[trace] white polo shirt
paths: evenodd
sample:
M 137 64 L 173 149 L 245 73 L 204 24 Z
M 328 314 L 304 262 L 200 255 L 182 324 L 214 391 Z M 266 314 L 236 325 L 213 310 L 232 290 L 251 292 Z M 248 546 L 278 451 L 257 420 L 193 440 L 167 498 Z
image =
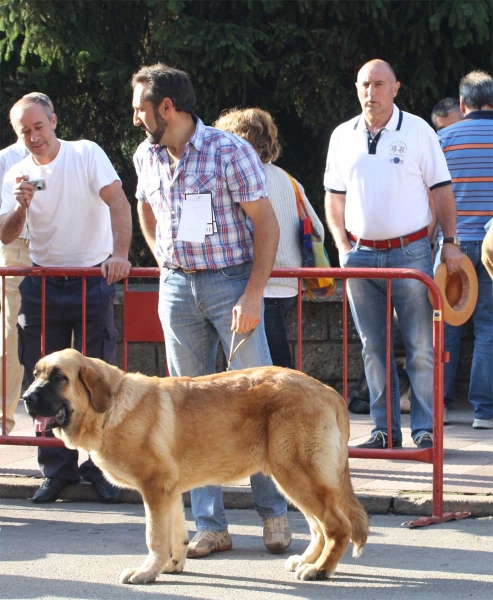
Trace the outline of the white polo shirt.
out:
M 392 116 L 383 130 L 372 140 L 368 133 L 363 114 L 337 127 L 332 134 L 330 141 L 324 183 L 325 191 L 346 195 L 345 212 L 345 225 L 347 230 L 361 238 L 375 240 L 399 237 L 419 230 L 428 225 L 431 219 L 427 190 L 452 183 L 443 152 L 434 131 L 423 119 L 403 111 L 394 105 Z
M 5 176 L 2 191 L 2 202 L 0 214 L 6 214 L 15 207 L 16 201 L 13 195 L 13 187 L 17 176 L 28 175 L 30 179 L 45 179 L 47 189 L 35 192 L 27 216 L 30 238 L 30 255 L 33 262 L 44 267 L 90 267 L 105 261 L 114 249 L 109 206 L 99 196 L 100 189 L 120 179 L 105 152 L 96 143 L 85 140 L 69 142 L 60 139 L 61 147 L 55 159 L 46 165 L 36 165 L 30 155 L 12 167 Z

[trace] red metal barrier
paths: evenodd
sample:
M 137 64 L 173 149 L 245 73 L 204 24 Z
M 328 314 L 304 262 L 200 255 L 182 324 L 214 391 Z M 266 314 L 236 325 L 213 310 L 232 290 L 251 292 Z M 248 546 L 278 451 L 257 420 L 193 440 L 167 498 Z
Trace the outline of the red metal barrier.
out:
M 387 399 L 388 431 L 391 431 L 391 393 L 390 378 L 392 309 L 391 294 L 393 279 L 410 278 L 421 281 L 430 290 L 433 300 L 433 400 L 434 406 L 433 449 L 383 449 L 349 448 L 349 457 L 354 458 L 378 458 L 419 461 L 433 464 L 433 483 L 432 516 L 408 522 L 413 527 L 468 517 L 469 513 L 443 513 L 443 365 L 448 359 L 444 346 L 443 302 L 439 289 L 431 278 L 419 271 L 408 269 L 340 269 L 297 268 L 293 269 L 273 269 L 273 277 L 293 277 L 298 279 L 298 336 L 297 365 L 302 371 L 302 308 L 301 293 L 302 279 L 306 277 L 331 277 L 343 280 L 343 397 L 348 400 L 348 319 L 347 280 L 351 278 L 387 279 Z M 128 364 L 127 347 L 128 341 L 163 341 L 163 337 L 157 317 L 157 292 L 129 292 L 127 281 L 124 281 L 124 299 L 123 364 L 126 371 Z M 24 269 L 12 268 L 0 268 L 0 275 L 3 281 L 2 306 L 5 306 L 5 275 L 42 276 L 42 318 L 41 351 L 44 356 L 46 344 L 45 317 L 46 311 L 45 301 L 46 276 L 82 276 L 83 353 L 85 353 L 86 277 L 101 275 L 100 268 L 73 268 L 53 269 L 33 267 Z M 12 436 L 6 434 L 6 359 L 5 354 L 2 358 L 3 365 L 2 398 L 3 412 L 1 444 L 45 446 L 63 445 L 57 438 Z M 156 278 L 160 275 L 158 268 L 132 268 L 129 277 Z M 138 325 L 139 311 L 147 321 L 152 318 L 150 325 Z M 2 310 L 3 329 L 5 333 L 5 314 Z M 128 299 L 130 313 L 125 311 L 125 303 Z M 151 308 L 155 306 L 156 314 L 151 314 Z M 148 308 L 142 312 L 144 304 Z M 391 435 L 388 441 L 391 447 Z M 5 338 L 2 345 L 5 349 Z

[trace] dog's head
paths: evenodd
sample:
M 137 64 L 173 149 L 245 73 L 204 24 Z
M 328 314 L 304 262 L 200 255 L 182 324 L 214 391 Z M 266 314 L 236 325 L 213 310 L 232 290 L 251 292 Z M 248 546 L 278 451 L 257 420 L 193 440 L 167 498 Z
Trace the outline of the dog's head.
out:
M 92 414 L 106 412 L 112 401 L 112 390 L 111 379 L 107 375 L 107 369 L 114 369 L 102 361 L 85 357 L 75 350 L 67 349 L 46 356 L 36 363 L 35 380 L 23 396 L 27 412 L 36 421 L 36 431 L 60 429 L 56 433 L 60 435 L 62 431 L 68 436 L 77 434 L 84 419 Z

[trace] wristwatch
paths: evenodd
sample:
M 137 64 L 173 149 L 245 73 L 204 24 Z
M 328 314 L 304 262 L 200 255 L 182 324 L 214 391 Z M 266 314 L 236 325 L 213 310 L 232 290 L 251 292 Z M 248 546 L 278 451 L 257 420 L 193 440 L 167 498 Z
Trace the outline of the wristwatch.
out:
M 459 238 L 454 236 L 455 237 L 447 237 L 443 239 L 443 244 L 448 243 L 455 244 L 453 245 L 460 246 L 460 240 Z

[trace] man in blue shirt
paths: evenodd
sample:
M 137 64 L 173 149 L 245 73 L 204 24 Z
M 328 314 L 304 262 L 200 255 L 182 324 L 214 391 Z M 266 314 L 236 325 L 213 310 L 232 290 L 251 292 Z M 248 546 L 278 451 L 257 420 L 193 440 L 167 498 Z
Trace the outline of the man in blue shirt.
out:
M 467 254 L 475 266 L 478 278 L 478 300 L 472 318 L 474 326 L 474 346 L 468 398 L 474 408 L 473 427 L 479 429 L 493 429 L 493 283 L 481 259 L 483 241 L 486 233 L 485 226 L 493 216 L 493 79 L 488 73 L 473 70 L 460 81 L 460 107 L 465 119 L 445 128 L 438 133 L 452 178 L 452 184 L 457 206 L 457 228 L 458 238 L 443 238 L 440 231 L 439 238 L 440 250 L 436 258 L 439 265 L 441 249 L 447 244 L 459 244 L 463 254 Z M 463 326 L 456 327 L 445 324 L 445 350 L 450 351 L 450 362 L 445 364 L 445 382 L 444 386 L 445 408 L 449 408 L 455 397 L 455 384 Z

